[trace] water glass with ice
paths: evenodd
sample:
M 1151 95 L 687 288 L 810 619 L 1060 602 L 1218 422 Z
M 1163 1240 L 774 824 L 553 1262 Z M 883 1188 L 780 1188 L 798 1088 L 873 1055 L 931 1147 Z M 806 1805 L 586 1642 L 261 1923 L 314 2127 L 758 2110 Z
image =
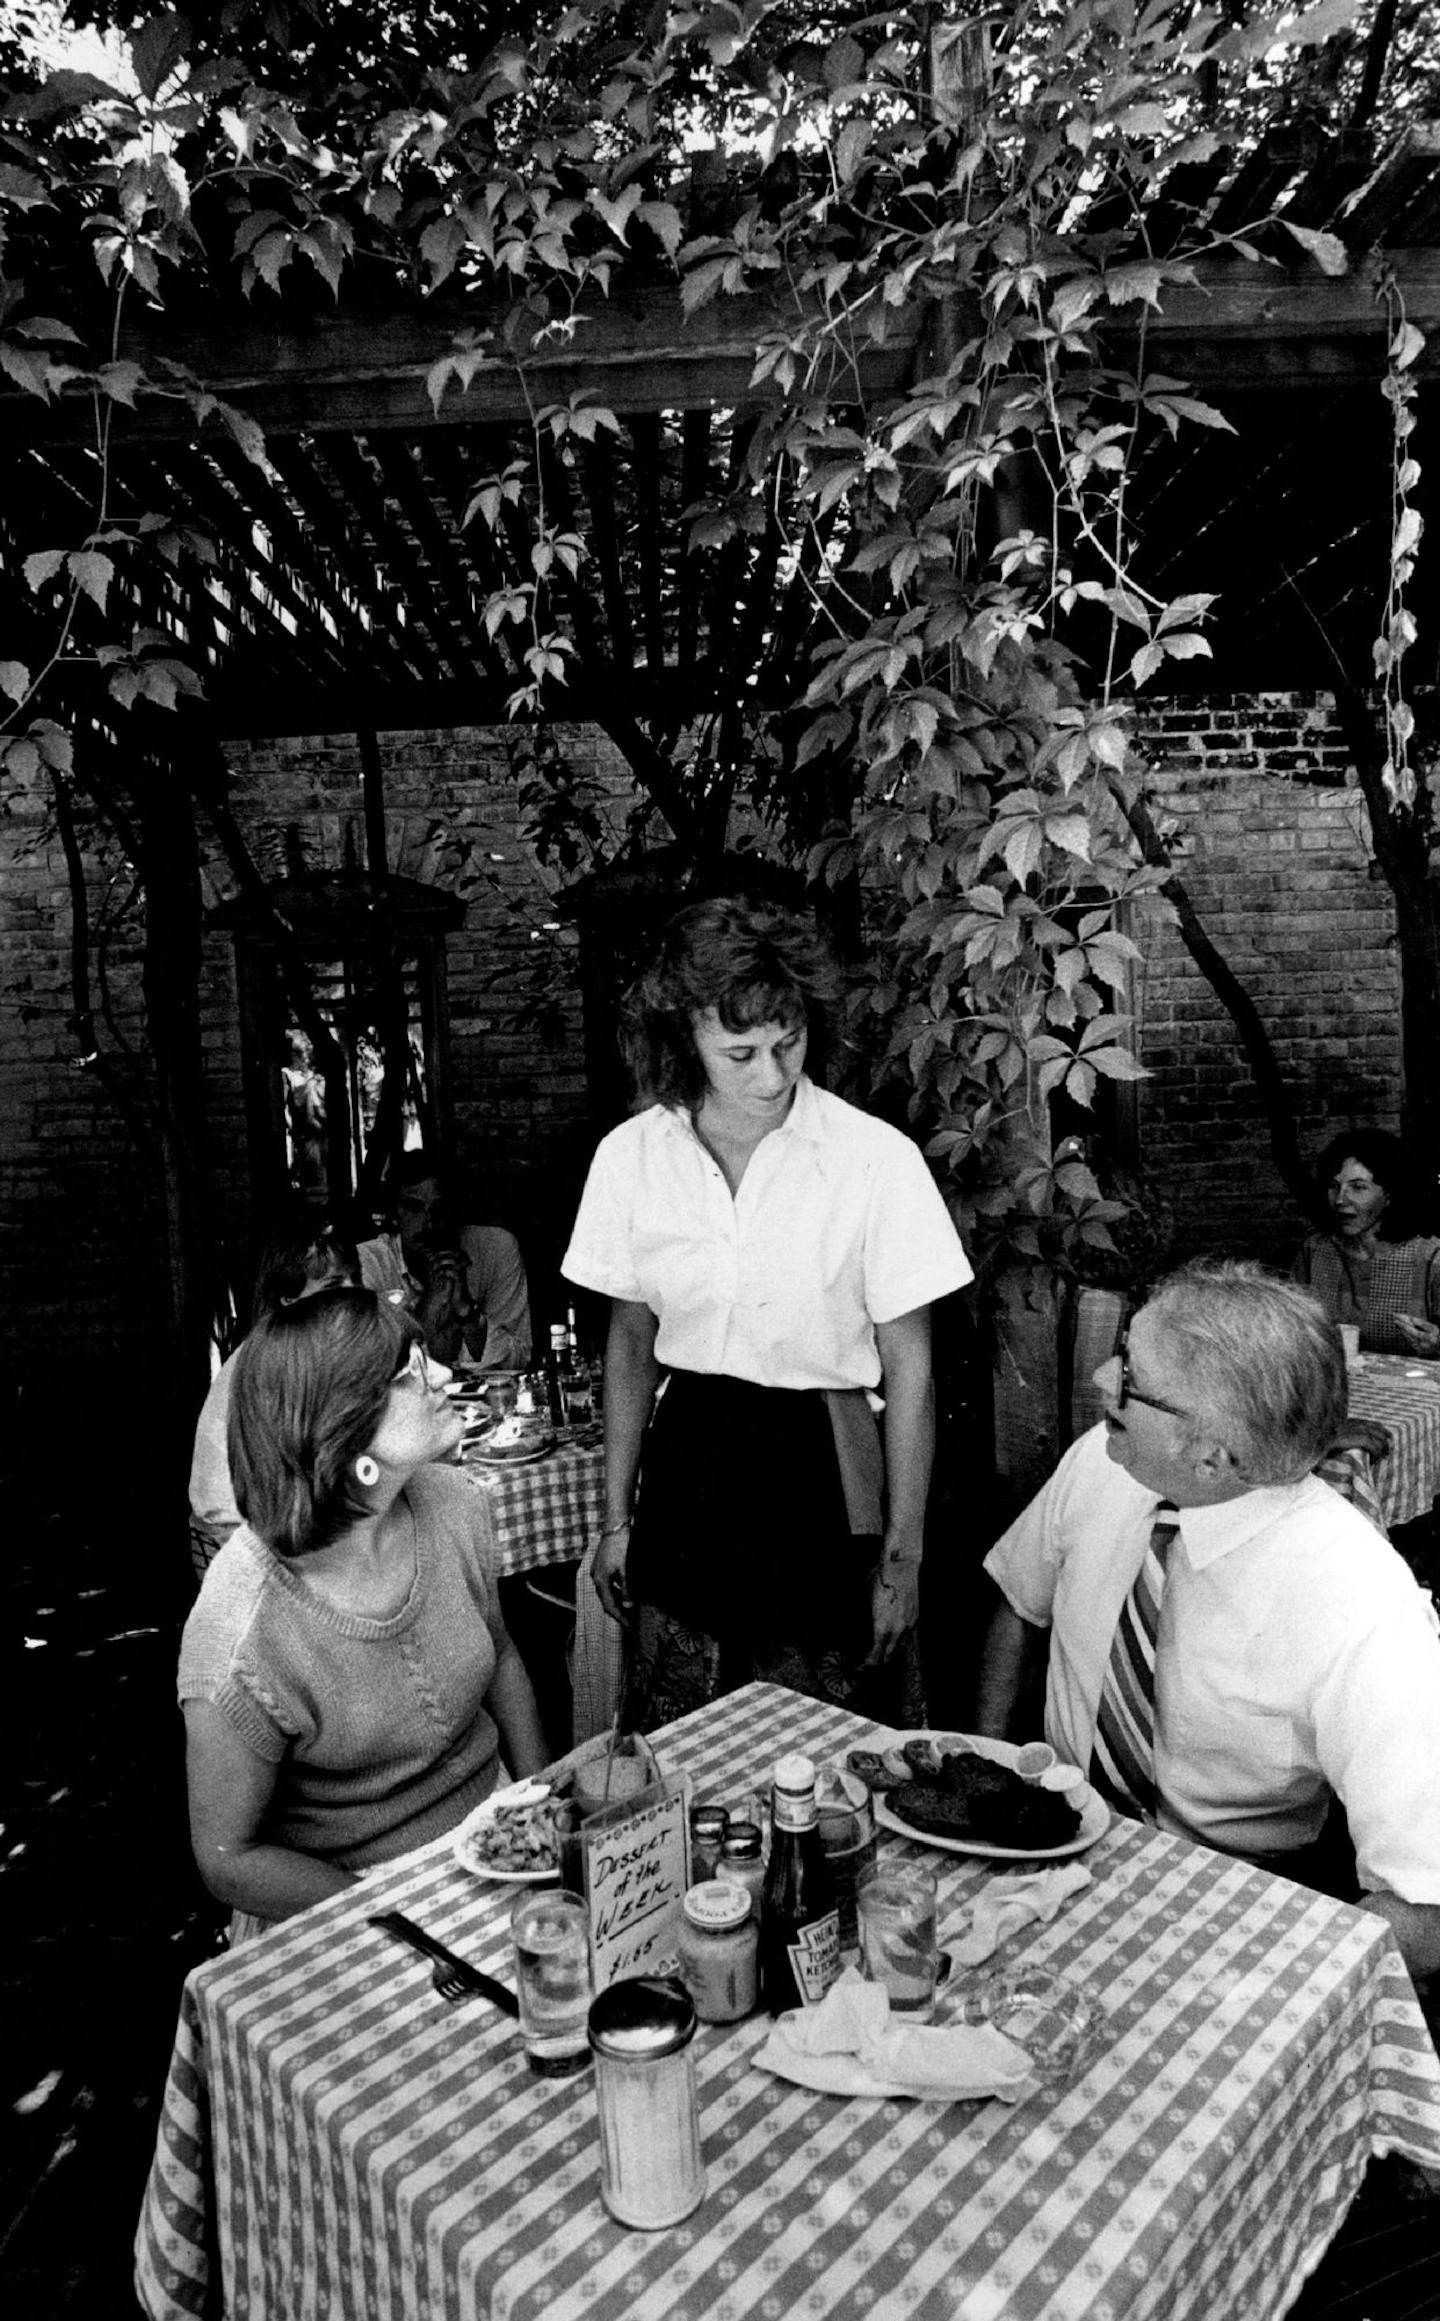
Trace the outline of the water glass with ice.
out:
M 532 2071 L 542 2076 L 564 2076 L 583 2069 L 589 2061 L 587 2021 L 591 1994 L 587 1907 L 579 1895 L 560 1889 L 525 1894 L 512 1906 L 511 1921 L 522 2042 Z
M 861 1882 L 858 1893 L 858 1927 L 862 1969 L 867 1979 L 881 1984 L 889 1997 L 892 2013 L 913 2018 L 928 2016 L 933 2006 L 939 1971 L 936 1907 L 937 1891 L 934 1873 L 916 1864 L 878 1869 Z

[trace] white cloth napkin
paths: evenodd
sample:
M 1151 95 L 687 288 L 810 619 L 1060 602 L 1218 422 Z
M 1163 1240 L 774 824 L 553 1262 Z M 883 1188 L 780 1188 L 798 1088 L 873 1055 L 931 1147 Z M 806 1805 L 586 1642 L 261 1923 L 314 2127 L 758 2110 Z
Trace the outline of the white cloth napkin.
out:
M 895 2022 L 885 1990 L 847 1966 L 820 2004 L 781 2015 L 755 2057 L 761 2066 L 806 2087 L 826 2093 L 959 2099 L 995 2096 L 1011 2102 L 1034 2085 L 1028 2056 L 1018 2044 L 988 2025 L 908 2026 Z
M 1072 1860 L 1048 1871 L 1024 1875 L 995 1877 L 973 1904 L 959 1933 L 946 1933 L 946 1943 L 956 1964 L 974 1966 L 989 1958 L 1001 1942 L 1020 1927 L 1033 1921 L 1048 1922 L 1070 1897 L 1093 1884 L 1092 1874 L 1081 1862 Z

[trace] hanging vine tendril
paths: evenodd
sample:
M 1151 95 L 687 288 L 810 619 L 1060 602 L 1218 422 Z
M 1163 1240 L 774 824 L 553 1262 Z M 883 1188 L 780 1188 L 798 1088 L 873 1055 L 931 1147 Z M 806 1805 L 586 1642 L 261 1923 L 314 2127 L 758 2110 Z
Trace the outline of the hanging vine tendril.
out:
M 1422 470 L 1409 447 L 1416 420 L 1417 387 L 1413 368 L 1426 345 L 1425 335 L 1405 315 L 1403 299 L 1392 271 L 1386 266 L 1378 278 L 1377 297 L 1384 306 L 1389 327 L 1386 374 L 1381 389 L 1392 411 L 1391 476 L 1391 538 L 1383 624 L 1372 651 L 1382 696 L 1386 742 L 1385 784 L 1397 806 L 1410 809 L 1416 801 L 1416 776 L 1410 760 L 1410 744 L 1415 724 L 1414 713 L 1404 695 L 1403 657 L 1416 638 L 1416 622 L 1406 603 L 1406 590 L 1413 574 L 1424 521 L 1411 499 Z

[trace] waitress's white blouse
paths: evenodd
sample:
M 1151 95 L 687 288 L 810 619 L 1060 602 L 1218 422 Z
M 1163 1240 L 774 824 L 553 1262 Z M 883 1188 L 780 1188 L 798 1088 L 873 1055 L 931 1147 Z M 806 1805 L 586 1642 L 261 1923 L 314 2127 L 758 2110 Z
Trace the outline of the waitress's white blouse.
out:
M 801 1077 L 786 1120 L 757 1146 L 734 1198 L 719 1166 L 697 1137 L 685 1112 L 656 1105 L 605 1136 L 594 1155 L 562 1272 L 581 1287 L 650 1308 L 657 1318 L 656 1357 L 665 1366 L 793 1389 L 875 1387 L 881 1379 L 875 1328 L 963 1286 L 974 1277 L 957 1232 L 920 1151 L 909 1138 Z

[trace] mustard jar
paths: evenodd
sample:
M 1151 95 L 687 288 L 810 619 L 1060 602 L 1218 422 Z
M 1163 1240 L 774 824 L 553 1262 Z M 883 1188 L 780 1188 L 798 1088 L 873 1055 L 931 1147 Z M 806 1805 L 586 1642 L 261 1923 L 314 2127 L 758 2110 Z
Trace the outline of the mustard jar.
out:
M 758 1925 L 747 1890 L 722 1878 L 713 1878 L 690 1888 L 684 1897 L 678 1944 L 682 1977 L 689 1990 L 699 2019 L 707 2023 L 731 2023 L 754 2013 L 758 2002 L 757 1967 Z

